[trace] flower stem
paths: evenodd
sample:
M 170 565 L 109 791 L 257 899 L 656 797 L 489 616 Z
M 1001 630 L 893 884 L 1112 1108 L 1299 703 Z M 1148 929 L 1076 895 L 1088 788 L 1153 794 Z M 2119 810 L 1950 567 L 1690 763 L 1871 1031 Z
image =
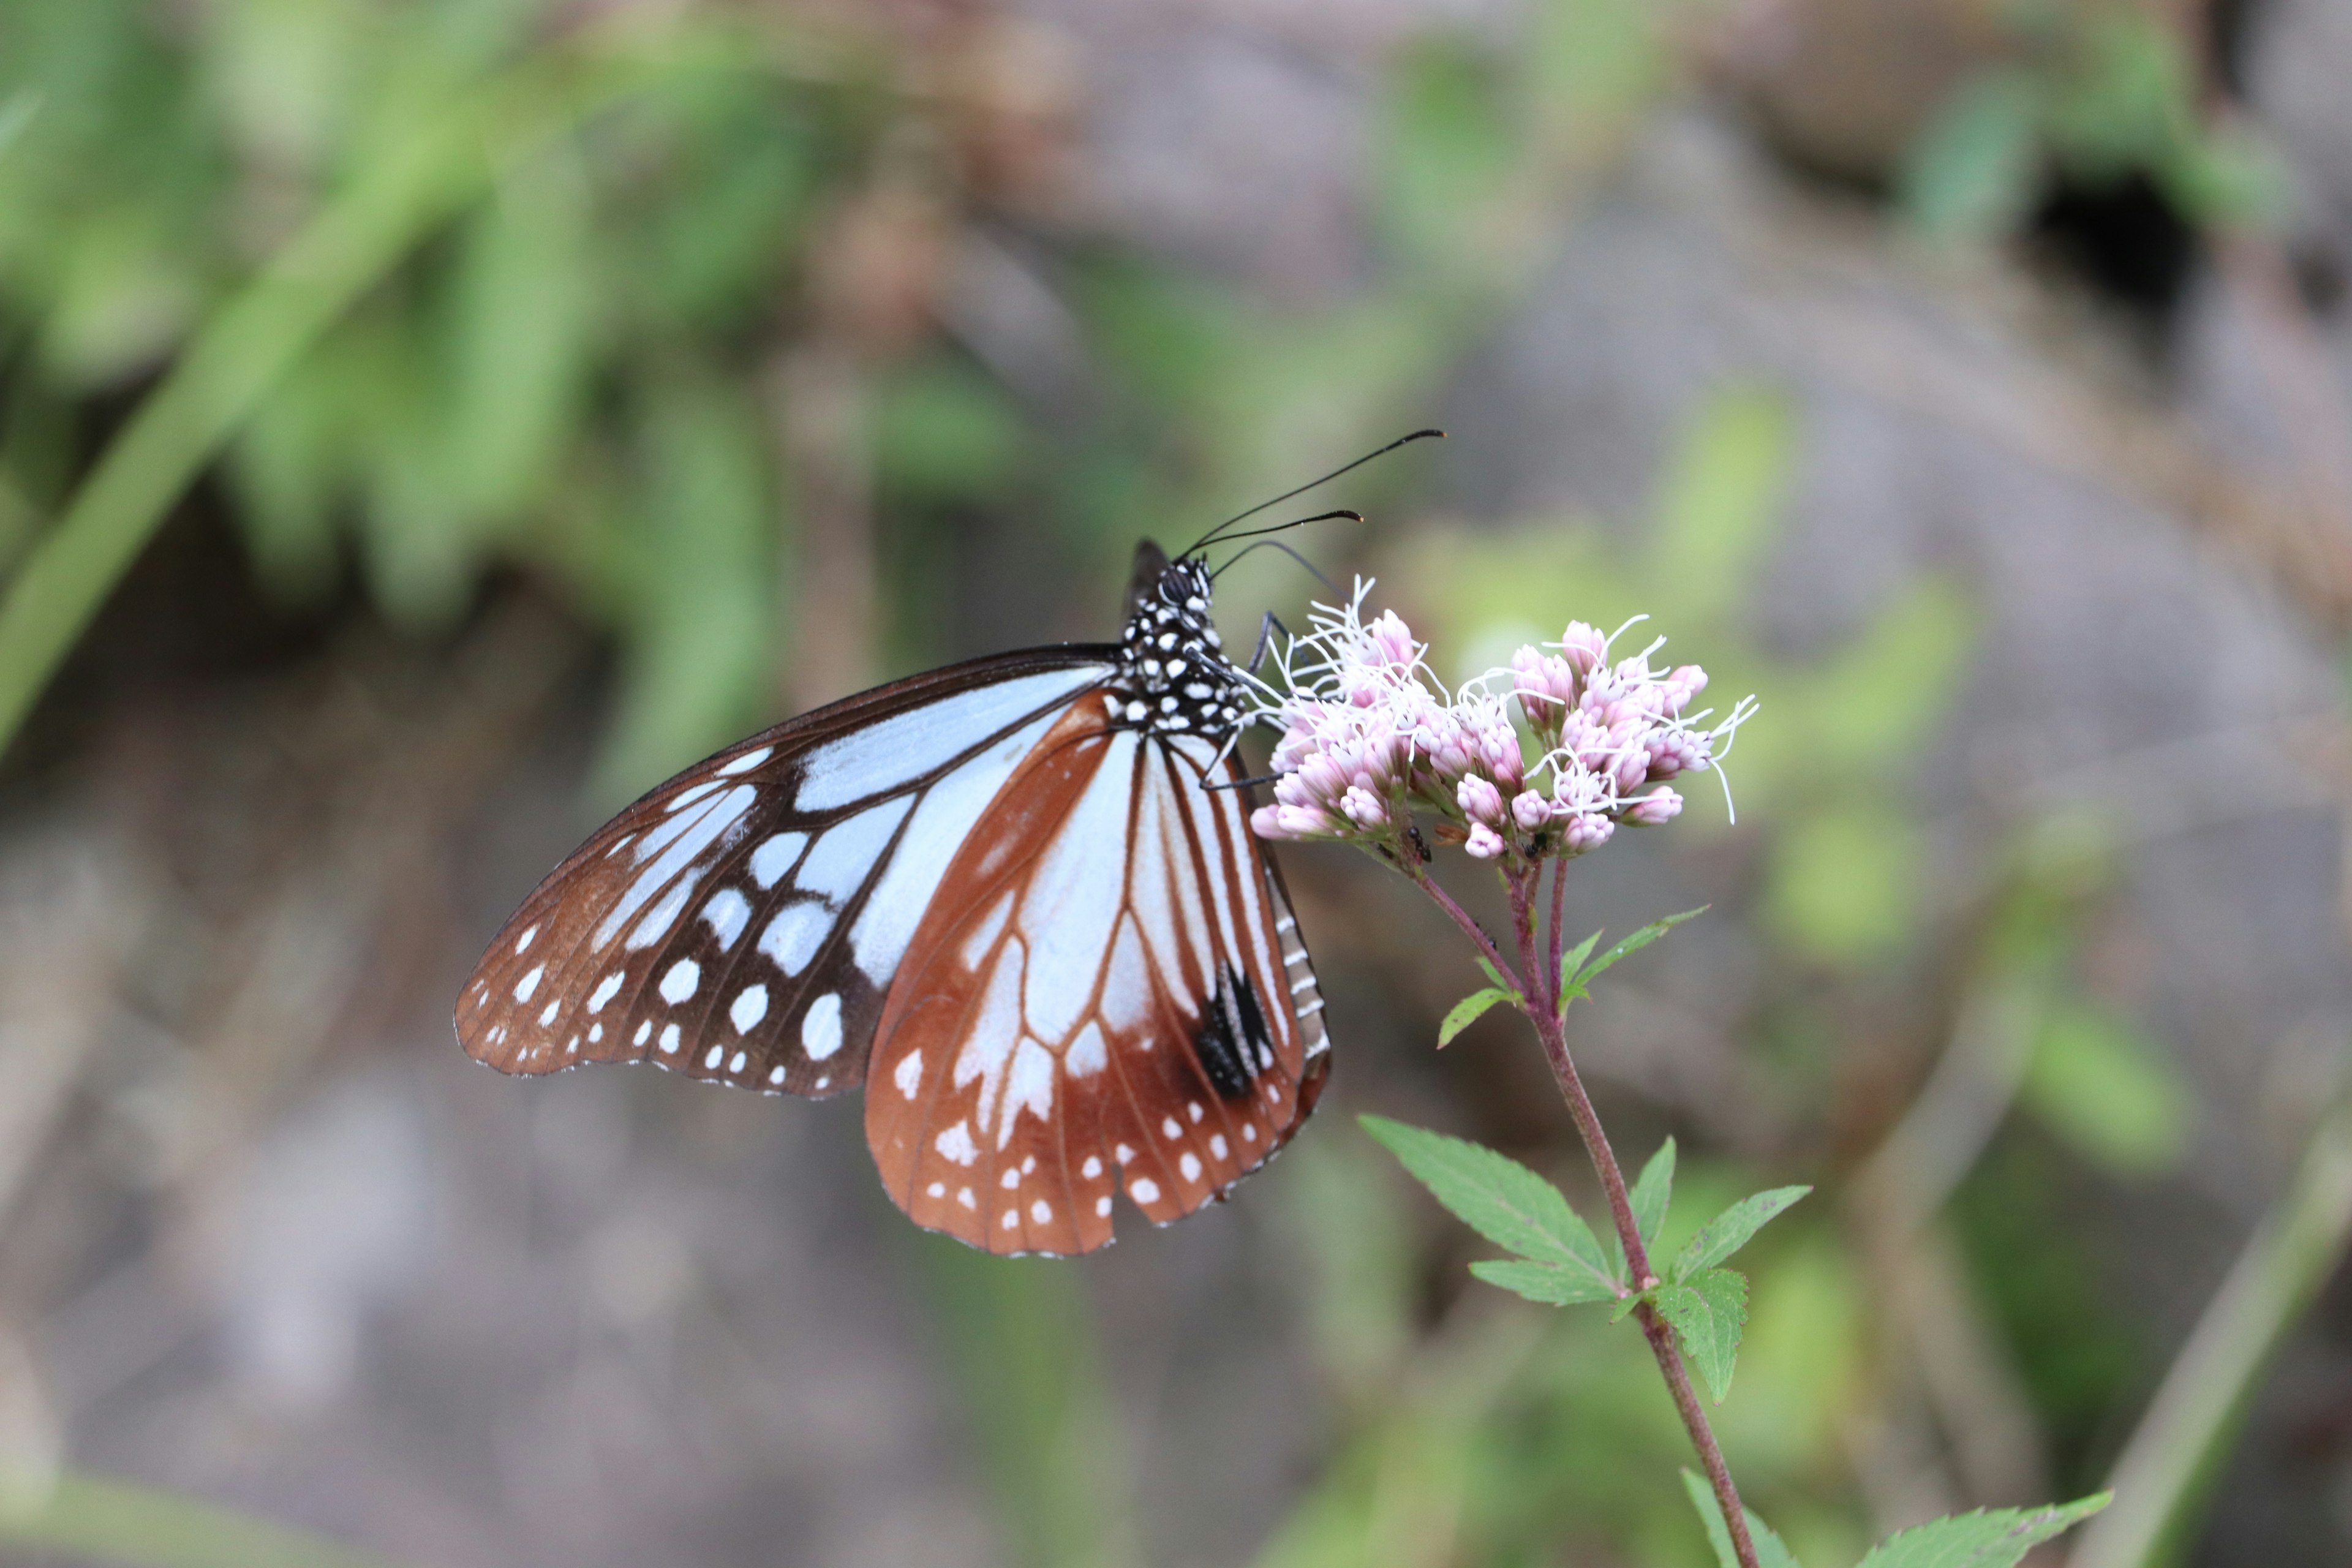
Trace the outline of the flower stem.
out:
M 1535 1027 L 1556 1079 L 1605 1193 L 1635 1289 L 1648 1289 L 1656 1281 L 1633 1216 L 1624 1176 L 1567 1048 L 1556 964 L 1548 972 L 1541 963 L 1542 937 L 1538 925 L 1540 869 L 1507 871 L 1517 944 L 1530 982 L 1524 1009 Z M 1680 1357 L 1670 1325 L 1646 1302 L 1636 1309 L 1637 1317 L 1716 1495 L 1741 1568 L 1759 1568 L 1759 1562 L 1734 1482 Z M 1558 951 L 1558 889 L 1555 885 L 1552 948 Z
M 1436 903 L 1471 940 L 1479 952 L 1507 981 L 1527 996 L 1531 982 L 1522 981 L 1496 942 L 1478 923 L 1408 856 L 1395 862 Z

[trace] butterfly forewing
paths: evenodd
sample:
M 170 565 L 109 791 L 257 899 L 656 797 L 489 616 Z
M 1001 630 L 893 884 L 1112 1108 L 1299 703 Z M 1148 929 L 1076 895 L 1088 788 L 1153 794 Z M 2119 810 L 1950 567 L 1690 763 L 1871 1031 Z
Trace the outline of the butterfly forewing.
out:
M 1164 737 L 1121 726 L 1099 694 L 1076 701 L 1012 775 L 946 871 L 883 1008 L 867 1102 L 868 1141 L 888 1192 L 919 1223 L 996 1252 L 1082 1253 L 1110 1240 L 1114 1193 L 1122 1190 L 1155 1222 L 1167 1224 L 1218 1196 L 1281 1146 L 1310 1108 L 1328 1061 L 1310 965 L 1271 864 L 1247 831 L 1245 793 L 1202 786 L 1239 773 L 1204 736 Z
M 859 1083 L 885 995 L 945 868 L 975 822 L 1076 696 L 1099 683 L 1109 668 L 1102 649 L 1079 647 L 1002 656 L 914 678 L 784 723 L 686 771 L 625 810 L 545 880 L 493 941 L 459 1000 L 457 1029 L 470 1055 L 509 1072 L 552 1072 L 587 1061 L 643 1060 L 768 1091 L 827 1094 Z

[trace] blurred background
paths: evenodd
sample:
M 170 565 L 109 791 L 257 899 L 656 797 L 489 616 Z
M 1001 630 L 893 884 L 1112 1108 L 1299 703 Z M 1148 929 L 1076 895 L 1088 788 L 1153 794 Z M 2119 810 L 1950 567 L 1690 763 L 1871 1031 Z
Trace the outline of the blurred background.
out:
M 1753 1248 L 1754 1321 L 1720 1429 L 1748 1500 L 1818 1568 L 1932 1513 L 2126 1486 L 2077 1568 L 2352 1562 L 2352 1120 L 2346 1116 L 2346 637 L 2352 612 L 2352 17 L 2341 0 L 6 0 L 0 39 L 0 1561 L 171 1564 L 1688 1565 L 1706 1553 L 1675 1474 L 1687 1450 L 1638 1336 L 1473 1284 L 1477 1248 L 1352 1123 L 1371 1110 L 1485 1139 L 1592 1194 L 1533 1042 L 1495 1013 L 1439 1056 L 1435 1021 L 1478 977 L 1436 912 L 1340 849 L 1284 851 L 1340 1053 L 1321 1115 L 1234 1203 L 1077 1264 L 994 1263 L 912 1231 L 877 1189 L 856 1100 L 786 1103 L 615 1070 L 506 1081 L 464 1059 L 447 1018 L 478 946 L 545 869 L 632 794 L 740 733 L 889 676 L 1006 646 L 1113 636 L 1130 551 L 1206 525 L 1423 423 L 1452 430 L 1311 498 L 1369 513 L 1296 540 L 1334 578 L 1368 572 L 1459 675 L 1563 626 L 1645 613 L 1725 698 L 1759 694 L 1722 800 L 1577 866 L 1570 925 L 1620 930 L 1703 902 L 1715 911 L 1612 974 L 1571 1036 L 1630 1160 L 1675 1135 L 1685 1163 L 1671 1234 L 1768 1181 L 1818 1185 Z M 1220 584 L 1229 647 L 1320 591 L 1269 551 Z

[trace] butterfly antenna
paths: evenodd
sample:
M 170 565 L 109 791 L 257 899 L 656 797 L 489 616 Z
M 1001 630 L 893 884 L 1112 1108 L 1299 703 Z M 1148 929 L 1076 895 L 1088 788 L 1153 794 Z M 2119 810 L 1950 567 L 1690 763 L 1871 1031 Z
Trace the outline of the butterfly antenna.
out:
M 1444 438 L 1445 431 L 1432 427 L 1415 431 L 1360 458 L 1314 480 L 1252 507 L 1220 524 L 1181 553 L 1190 556 L 1220 538 L 1228 527 L 1320 486 L 1403 446 L 1423 438 Z
M 1261 538 L 1255 542 L 1246 545 L 1223 563 L 1213 570 L 1210 575 L 1213 582 L 1253 551 L 1263 548 L 1274 548 L 1286 554 L 1307 570 L 1328 591 L 1336 596 L 1339 592 L 1329 578 L 1297 550 L 1276 540 Z

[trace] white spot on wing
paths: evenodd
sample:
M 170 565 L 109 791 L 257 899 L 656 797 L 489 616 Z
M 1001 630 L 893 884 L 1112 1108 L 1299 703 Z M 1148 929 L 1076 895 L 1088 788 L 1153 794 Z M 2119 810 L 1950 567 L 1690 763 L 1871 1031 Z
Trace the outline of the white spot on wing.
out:
M 1156 1202 L 1160 1194 L 1155 1181 L 1149 1177 L 1139 1177 L 1131 1184 L 1130 1190 L 1139 1203 L 1147 1205 Z
M 1213 1134 L 1210 1142 L 1211 1152 L 1215 1158 L 1221 1161 L 1227 1159 L 1229 1154 L 1229 1145 L 1222 1133 Z
M 960 1120 L 936 1138 L 934 1147 L 940 1155 L 960 1165 L 970 1166 L 976 1161 L 979 1151 L 971 1137 L 968 1120 Z
M 1052 1213 L 1050 1205 L 1042 1198 L 1033 1202 L 1031 1212 L 1033 1221 L 1039 1224 L 1044 1224 L 1051 1220 Z
M 976 1200 L 972 1188 L 964 1187 L 958 1190 L 957 1202 L 968 1210 L 975 1209 Z
M 819 836 L 803 858 L 794 876 L 795 886 L 824 897 L 838 908 L 867 878 L 912 803 L 910 797 L 900 797 L 876 805 L 833 826 Z
M 773 747 L 762 746 L 742 754 L 731 760 L 717 771 L 722 776 L 732 776 L 747 772 L 763 763 L 772 752 Z
M 780 1086 L 783 1084 L 788 1070 L 784 1064 L 779 1064 L 772 1069 L 768 1081 L 772 1085 Z
M 680 959 L 667 971 L 659 985 L 659 992 L 665 1002 L 674 1005 L 691 997 L 698 989 L 700 973 L 699 963 L 691 959 Z
M 560 999 L 551 999 L 541 1014 L 539 1019 L 540 1026 L 545 1027 L 552 1023 L 561 1006 Z
M 1198 1156 L 1190 1151 L 1186 1151 L 1181 1155 L 1179 1163 L 1186 1182 L 1199 1182 L 1202 1167 Z
M 1003 1188 L 1009 1191 L 1018 1188 L 1024 1173 L 1016 1168 L 1008 1168 L 1003 1173 L 1000 1184 Z
M 1085 1079 L 1102 1069 L 1107 1064 L 1107 1050 L 1104 1037 L 1098 1026 L 1090 1020 L 1068 1047 L 1063 1062 L 1072 1079 Z
M 769 957 L 788 977 L 796 975 L 804 968 L 833 926 L 833 915 L 819 902 L 795 902 L 785 905 L 769 922 L 758 942 L 758 950 Z
M 927 1195 L 934 1199 L 944 1198 L 946 1192 L 945 1183 L 939 1182 L 933 1182 L 926 1188 Z
M 812 1060 L 824 1060 L 839 1050 L 843 1039 L 841 1016 L 842 1000 L 838 993 L 826 993 L 811 1004 L 803 1016 L 801 1033 L 803 1049 Z
M 543 975 L 545 964 L 535 966 L 524 974 L 514 987 L 513 994 L 517 1003 L 529 1003 Z
M 1035 1040 L 1024 1037 L 1013 1059 L 999 1128 L 997 1146 L 1001 1151 L 1009 1143 L 1019 1111 L 1025 1107 L 1042 1121 L 1051 1121 L 1055 1076 L 1053 1057 Z
M 589 998 L 587 1010 L 592 1015 L 600 1012 L 617 992 L 623 983 L 624 973 L 617 971 L 605 976 L 598 984 Z
M 540 928 L 536 923 L 524 931 L 518 940 L 514 949 L 514 953 L 519 955 L 527 951 L 534 939 Z
M 769 997 L 765 984 L 754 984 L 740 991 L 730 1007 L 730 1017 L 738 1034 L 746 1033 L 764 1019 L 769 1008 Z
M 1122 919 L 1112 950 L 1110 965 L 1103 987 L 1100 1013 L 1105 1023 L 1115 1032 L 1127 1035 L 1146 1020 L 1152 994 L 1145 952 L 1133 918 Z
M 1089 1155 L 1083 1164 L 1081 1173 L 1084 1177 L 1090 1180 L 1097 1178 L 1102 1174 L 1103 1165 L 1098 1156 Z
M 659 1037 L 658 1044 L 660 1050 L 666 1054 L 674 1054 L 679 1049 L 681 1042 L 679 1026 L 675 1022 L 664 1026 Z
M 1098 1217 L 1106 1217 L 1109 1215 L 1112 1206 L 1112 1199 L 1108 1195 L 1103 1195 L 1097 1200 L 1095 1211 Z
M 922 1066 L 922 1052 L 919 1049 L 908 1052 L 893 1071 L 893 1081 L 904 1097 L 910 1101 L 917 1098 L 920 1085 Z
M 739 1050 L 730 1058 L 728 1070 L 731 1073 L 740 1073 L 748 1060 L 747 1054 Z
M 750 902 L 739 889 L 724 888 L 712 894 L 700 910 L 700 918 L 710 926 L 721 952 L 730 951 L 748 925 L 751 911 Z
M 749 862 L 753 879 L 763 891 L 773 888 L 777 881 L 791 868 L 808 842 L 808 835 L 799 832 L 790 832 L 773 836 L 762 841 L 754 850 Z
M 702 874 L 701 869 L 698 868 L 687 872 L 631 931 L 625 944 L 628 950 L 636 951 L 649 946 L 665 936 L 682 912 Z
M 716 1070 L 723 1054 L 723 1047 L 714 1045 L 707 1052 L 704 1061 L 705 1070 Z
M 1001 931 L 1013 904 L 1014 891 L 1009 888 L 979 923 L 972 928 L 961 950 L 961 960 L 968 970 L 976 969 L 988 954 Z

